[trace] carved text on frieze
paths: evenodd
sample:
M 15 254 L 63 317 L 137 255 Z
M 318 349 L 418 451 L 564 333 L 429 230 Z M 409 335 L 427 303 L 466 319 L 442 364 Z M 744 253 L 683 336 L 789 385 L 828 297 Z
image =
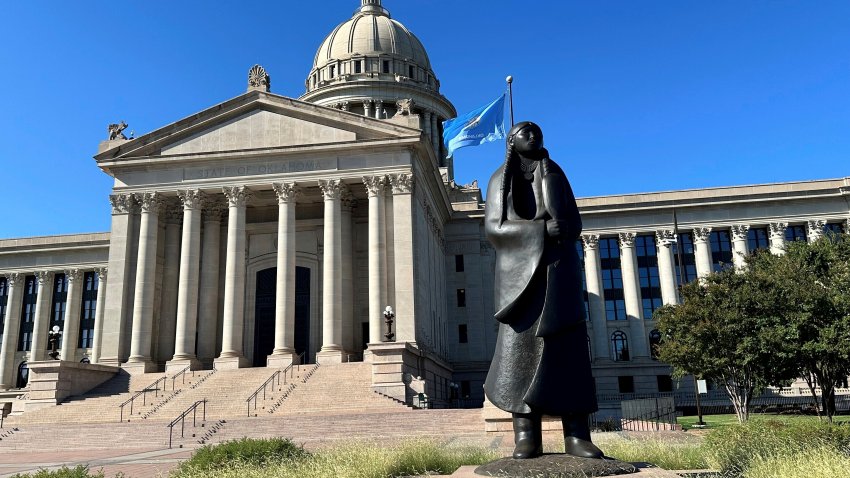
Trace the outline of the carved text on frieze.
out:
M 308 159 L 304 160 L 274 161 L 247 163 L 243 165 L 236 165 L 216 167 L 188 168 L 184 169 L 184 180 L 198 180 L 245 176 L 273 174 L 280 174 L 337 169 L 337 164 L 335 159 Z

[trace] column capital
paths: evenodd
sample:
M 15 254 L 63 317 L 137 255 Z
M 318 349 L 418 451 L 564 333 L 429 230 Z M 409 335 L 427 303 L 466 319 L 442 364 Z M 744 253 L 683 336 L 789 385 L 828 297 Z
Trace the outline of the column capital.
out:
M 77 282 L 81 279 L 83 275 L 81 270 L 77 269 L 67 269 L 64 271 L 67 281 L 68 279 L 69 284 L 72 283 Z
M 8 273 L 4 275 L 7 281 L 7 287 L 14 286 L 20 286 L 24 278 L 24 274 L 16 272 L 12 273 Z
M 201 205 L 202 215 L 204 221 L 221 221 L 221 217 L 226 207 L 220 196 L 215 196 L 205 195 Z
M 246 186 L 235 186 L 231 187 L 223 187 L 222 189 L 223 193 L 227 199 L 229 207 L 245 207 L 252 197 L 252 193 Z
M 375 197 L 385 195 L 388 179 L 386 175 L 376 175 L 374 176 L 363 176 L 362 180 L 367 192 L 368 197 Z
M 778 236 L 784 238 L 785 231 L 788 226 L 788 222 L 775 222 L 769 224 L 769 231 L 771 236 L 774 237 Z
M 37 271 L 34 273 L 40 288 L 46 283 L 48 283 L 52 277 L 53 273 L 52 271 Z
M 135 208 L 136 203 L 132 194 L 112 194 L 108 196 L 112 207 L 112 214 L 115 215 L 132 213 Z
M 750 226 L 746 224 L 731 225 L 731 234 L 733 240 L 747 240 L 749 230 Z
M 201 208 L 204 201 L 205 194 L 200 189 L 191 189 L 189 190 L 178 190 L 177 194 L 185 210 L 196 210 Z
M 184 208 L 179 205 L 177 201 L 164 201 L 160 207 L 164 210 L 164 220 L 166 224 L 178 225 L 182 223 L 183 217 Z
M 582 234 L 581 238 L 585 250 L 597 250 L 598 248 L 600 236 L 597 234 Z
M 660 246 L 668 247 L 677 242 L 677 238 L 674 230 L 666 229 L 656 230 L 656 243 Z
M 413 193 L 414 187 L 414 179 L 412 174 L 408 173 L 403 173 L 399 174 L 393 174 L 389 175 L 389 181 L 392 187 L 393 194 L 409 194 Z
M 347 186 L 343 185 L 342 190 L 340 194 L 341 201 L 341 205 L 344 211 L 350 211 L 357 206 L 357 202 L 351 190 Z
M 108 268 L 106 267 L 99 267 L 94 269 L 94 272 L 98 275 L 98 279 L 101 283 L 107 279 L 108 272 Z
M 621 232 L 623 233 L 618 233 L 618 237 L 620 246 L 624 248 L 629 248 L 634 247 L 634 242 L 636 237 L 636 233 L 630 232 Z
M 295 203 L 300 193 L 300 187 L 294 182 L 287 183 L 283 182 L 281 183 L 272 183 L 273 189 L 278 199 L 278 203 L 281 204 Z
M 826 220 L 820 219 L 816 219 L 812 220 L 807 220 L 807 232 L 809 237 L 819 237 L 823 235 L 824 229 L 826 225 Z
M 334 200 L 340 200 L 342 192 L 342 187 L 341 180 L 337 179 L 332 179 L 330 180 L 319 180 L 319 186 L 321 190 L 323 197 L 325 201 Z
M 157 192 L 150 192 L 146 193 L 135 193 L 133 196 L 135 200 L 139 205 L 142 213 L 158 214 L 163 205 L 162 196 Z
M 709 240 L 712 229 L 711 227 L 694 227 L 693 232 L 694 242 L 706 242 Z

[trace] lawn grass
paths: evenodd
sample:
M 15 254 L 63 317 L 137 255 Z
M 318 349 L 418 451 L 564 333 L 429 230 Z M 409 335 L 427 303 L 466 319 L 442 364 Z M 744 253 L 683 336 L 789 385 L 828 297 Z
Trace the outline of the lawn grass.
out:
M 766 421 L 777 421 L 788 424 L 803 423 L 810 421 L 818 421 L 818 416 L 802 415 L 778 414 L 750 414 L 750 420 L 755 423 Z M 739 424 L 735 414 L 724 414 L 722 415 L 704 415 L 703 420 L 706 424 L 705 429 L 715 429 Z M 684 416 L 677 419 L 678 423 L 686 430 L 694 428 L 698 420 L 698 416 Z M 850 416 L 842 415 L 834 417 L 834 423 L 845 423 L 850 422 Z

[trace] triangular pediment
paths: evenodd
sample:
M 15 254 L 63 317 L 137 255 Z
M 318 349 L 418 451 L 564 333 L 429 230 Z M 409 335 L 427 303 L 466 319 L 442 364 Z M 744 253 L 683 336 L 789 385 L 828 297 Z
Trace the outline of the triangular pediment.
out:
M 412 137 L 420 134 L 420 130 L 396 124 L 260 91 L 252 91 L 132 140 L 109 142 L 95 158 L 100 162 L 149 157 L 187 156 L 234 151 L 263 151 L 281 148 L 355 143 L 361 141 Z

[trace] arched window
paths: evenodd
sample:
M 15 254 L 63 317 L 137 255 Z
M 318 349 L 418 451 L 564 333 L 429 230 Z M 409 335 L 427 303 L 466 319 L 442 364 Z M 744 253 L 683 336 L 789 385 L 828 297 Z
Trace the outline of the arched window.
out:
M 657 361 L 659 352 L 659 347 L 661 343 L 662 335 L 656 328 L 650 332 L 649 337 L 649 342 L 651 358 Z
M 27 386 L 29 372 L 27 362 L 25 361 L 20 364 L 18 368 L 17 379 L 16 387 L 21 389 Z
M 612 347 L 612 357 L 614 361 L 629 361 L 629 354 L 627 338 L 626 334 L 621 331 L 616 331 L 611 335 Z

